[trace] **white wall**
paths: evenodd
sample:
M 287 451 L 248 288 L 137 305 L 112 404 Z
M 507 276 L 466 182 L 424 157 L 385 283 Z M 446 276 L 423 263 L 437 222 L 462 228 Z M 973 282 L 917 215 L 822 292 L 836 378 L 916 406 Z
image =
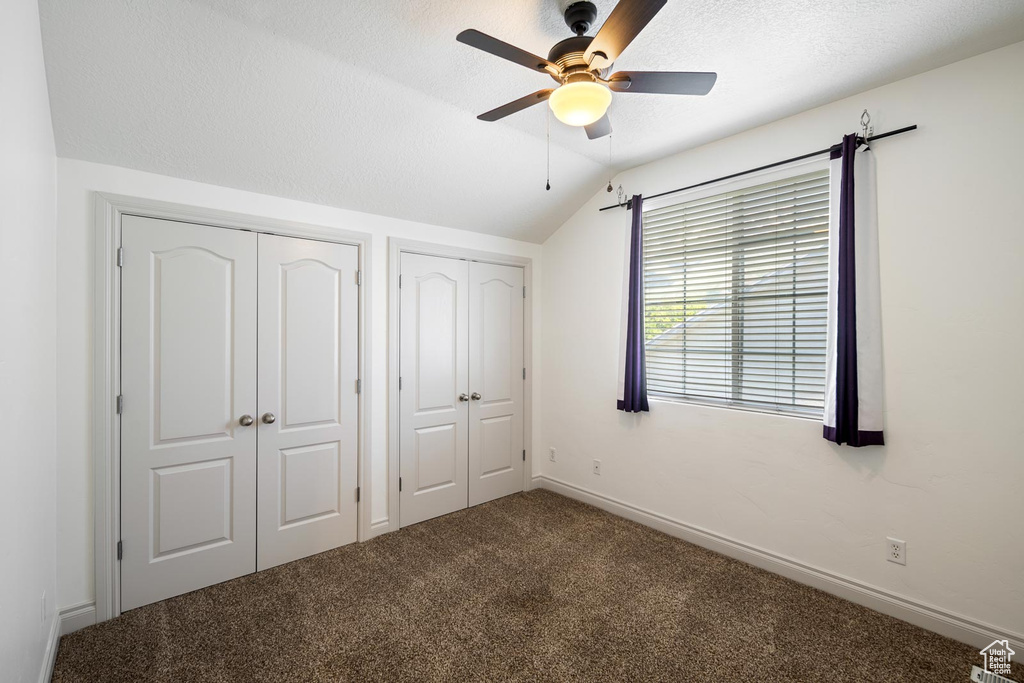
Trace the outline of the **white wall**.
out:
M 58 159 L 58 237 L 57 242 L 58 284 L 58 409 L 62 417 L 56 433 L 59 454 L 58 499 L 59 595 L 64 608 L 94 601 L 92 411 L 92 359 L 94 300 L 94 192 L 113 193 L 370 233 L 373 237 L 371 306 L 372 324 L 372 521 L 387 519 L 387 238 L 392 236 L 534 258 L 535 284 L 541 279 L 540 245 L 273 197 L 121 168 L 67 159 Z M 540 289 L 535 293 L 534 330 L 538 330 Z M 540 382 L 534 382 L 534 412 L 538 415 Z M 539 330 L 535 335 L 534 354 L 540 354 Z
M 861 109 L 870 108 L 878 131 L 918 122 L 920 131 L 877 143 L 889 446 L 862 450 L 835 447 L 820 439 L 820 425 L 812 421 L 659 402 L 649 416 L 633 417 L 614 412 L 624 234 L 629 220 L 623 211 L 596 212 L 610 197 L 601 191 L 543 246 L 544 268 L 539 268 L 540 246 L 288 200 L 75 160 L 58 159 L 57 396 L 59 599 L 64 608 L 93 600 L 92 412 L 93 190 L 369 232 L 373 233 L 373 520 L 386 516 L 387 235 L 535 257 L 536 261 L 535 353 L 542 364 L 535 383 L 535 471 L 911 599 L 993 625 L 994 630 L 1024 632 L 1024 499 L 1015 488 L 1024 475 L 1020 443 L 1024 442 L 1024 366 L 1015 354 L 1024 329 L 1024 228 L 1019 212 L 1022 90 L 1014 86 L 1024 65 L 1023 43 L 903 81 L 623 173 L 619 179 L 629 193 L 662 191 L 826 146 L 856 128 Z M 908 540 L 908 566 L 884 562 L 883 542 L 888 534 Z M 591 458 L 603 459 L 603 475 L 590 474 Z M 548 445 L 559 448 L 558 463 L 546 461 Z M 33 357 L 47 353 L 46 343 L 32 346 Z M 543 418 L 542 405 L 559 407 Z M 31 269 L 19 260 L 17 273 Z
M 880 88 L 620 174 L 626 193 L 654 194 L 826 147 L 859 128 L 861 110 L 869 108 L 877 133 L 916 123 L 920 130 L 873 145 L 877 157 L 887 414 L 887 447 L 856 449 L 826 443 L 816 421 L 656 401 L 649 415 L 635 417 L 615 412 L 626 211 L 597 211 L 615 200 L 600 191 L 544 244 L 543 404 L 560 408 L 545 414 L 537 467 L 542 474 L 919 602 L 990 624 L 996 632 L 1024 634 L 1024 403 L 1024 366 L 1019 355 L 1024 334 L 1024 219 L 1021 211 L 1024 107 L 1024 42 Z M 884 560 L 884 541 L 890 535 L 908 541 L 908 564 L 902 567 Z M 601 476 L 590 473 L 593 458 L 604 461 Z M 558 448 L 558 462 L 547 461 L 547 446 Z
M 17 0 L 4 4 L 0 32 L 0 203 L 0 356 L 0 412 L 4 425 L 0 455 L 0 519 L 4 520 L 0 540 L 0 678 L 6 681 L 36 681 L 46 663 L 55 619 L 56 591 L 55 460 L 55 230 L 55 154 L 43 61 L 37 3 L 33 0 Z

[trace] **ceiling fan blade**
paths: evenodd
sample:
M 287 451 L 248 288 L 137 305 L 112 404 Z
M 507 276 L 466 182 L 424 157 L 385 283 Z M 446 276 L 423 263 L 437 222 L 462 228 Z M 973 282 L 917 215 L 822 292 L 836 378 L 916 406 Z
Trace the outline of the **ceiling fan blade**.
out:
M 518 99 L 496 108 L 478 116 L 478 119 L 491 122 L 495 121 L 539 103 L 547 100 L 553 91 L 553 89 L 544 89 Z
M 543 73 L 557 72 L 559 68 L 547 60 L 473 29 L 461 31 L 456 37 L 458 41 L 499 57 Z
M 717 79 L 717 74 L 713 72 L 629 72 L 615 72 L 608 80 L 610 89 L 617 92 L 630 93 L 670 94 L 691 95 L 706 95 L 713 87 Z
M 620 0 L 608 17 L 585 52 L 584 58 L 592 69 L 602 69 L 610 66 L 653 18 L 668 0 Z
M 600 138 L 611 134 L 612 130 L 609 118 L 606 113 L 601 119 L 585 127 L 588 138 L 592 140 Z

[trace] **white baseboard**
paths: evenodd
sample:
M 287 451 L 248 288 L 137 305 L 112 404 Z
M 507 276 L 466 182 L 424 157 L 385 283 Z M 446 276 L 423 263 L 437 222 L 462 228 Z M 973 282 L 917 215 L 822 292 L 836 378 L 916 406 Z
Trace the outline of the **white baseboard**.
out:
M 96 614 L 95 603 L 90 601 L 67 607 L 60 610 L 58 616 L 58 620 L 60 624 L 60 634 L 63 636 L 95 624 L 96 622 Z
M 54 615 L 40 672 L 39 679 L 39 683 L 49 683 L 51 679 L 53 671 L 61 635 L 60 628 L 60 620 L 59 615 Z
M 821 590 L 882 613 L 979 648 L 986 646 L 994 640 L 1008 638 L 1013 646 L 1024 646 L 1024 634 L 1009 631 L 861 582 L 715 533 L 554 478 L 539 474 L 533 478 L 533 488 L 543 488 L 589 504 L 621 517 L 631 520 L 673 536 Z

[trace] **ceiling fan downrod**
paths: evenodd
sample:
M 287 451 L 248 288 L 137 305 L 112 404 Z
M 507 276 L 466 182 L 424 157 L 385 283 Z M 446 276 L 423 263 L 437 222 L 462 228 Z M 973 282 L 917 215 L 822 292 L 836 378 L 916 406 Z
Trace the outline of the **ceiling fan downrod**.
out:
M 578 36 L 583 36 L 588 32 L 596 20 L 597 16 L 597 8 L 594 3 L 587 1 L 571 3 L 565 10 L 564 15 L 565 24 Z

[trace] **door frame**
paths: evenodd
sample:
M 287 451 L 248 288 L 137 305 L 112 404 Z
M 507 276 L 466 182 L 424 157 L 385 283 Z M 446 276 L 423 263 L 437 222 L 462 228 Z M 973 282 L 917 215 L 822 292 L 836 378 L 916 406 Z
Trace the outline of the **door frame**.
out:
M 389 259 L 388 286 L 388 460 L 388 517 L 371 523 L 371 536 L 400 529 L 399 502 L 399 418 L 400 414 L 399 393 L 399 280 L 401 253 L 408 253 L 489 263 L 523 268 L 526 293 L 524 304 L 524 362 L 526 369 L 524 392 L 524 445 L 526 456 L 523 474 L 523 491 L 529 490 L 532 486 L 533 440 L 533 304 L 534 291 L 533 274 L 533 258 L 437 244 L 403 238 L 389 237 L 388 242 Z
M 121 612 L 120 583 L 117 549 L 120 532 L 120 416 L 117 411 L 117 398 L 120 393 L 121 279 L 118 255 L 122 234 L 122 217 L 128 215 L 190 223 L 212 227 L 309 239 L 357 246 L 360 273 L 358 375 L 360 379 L 357 465 L 360 499 L 357 505 L 357 543 L 370 538 L 371 468 L 368 459 L 371 452 L 371 287 L 372 235 L 368 233 L 108 193 L 94 192 L 95 212 L 93 370 L 93 393 L 94 527 L 95 606 L 97 623 L 119 616 Z

